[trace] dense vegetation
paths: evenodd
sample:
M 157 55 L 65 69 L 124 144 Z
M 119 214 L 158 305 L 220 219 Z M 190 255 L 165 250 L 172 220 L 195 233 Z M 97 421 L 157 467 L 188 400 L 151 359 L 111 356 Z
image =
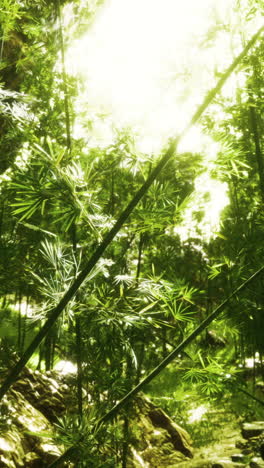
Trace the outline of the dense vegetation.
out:
M 260 274 L 242 290 L 232 295 L 241 284 L 262 267 L 264 223 L 262 205 L 264 200 L 263 125 L 263 30 L 237 62 L 243 85 L 237 86 L 235 97 L 227 98 L 221 91 L 222 83 L 215 89 L 218 93 L 209 94 L 193 119 L 192 124 L 199 118 L 203 132 L 218 144 L 218 152 L 209 176 L 227 184 L 230 201 L 222 213 L 221 228 L 207 239 L 203 235 L 202 228 L 210 193 L 205 194 L 193 210 L 191 234 L 184 240 L 176 229 L 184 222 L 188 205 L 195 195 L 195 182 L 208 165 L 208 155 L 197 152 L 178 154 L 176 140 L 170 141 L 160 155 L 151 156 L 137 151 L 132 130 L 116 131 L 115 142 L 107 147 L 87 147 L 87 138 L 72 138 L 72 128 L 76 119 L 74 103 L 78 87 L 76 78 L 67 74 L 65 68 L 65 51 L 73 36 L 78 37 L 93 19 L 101 2 L 73 2 L 70 34 L 62 29 L 63 2 L 3 0 L 0 10 L 1 26 L 0 139 L 0 216 L 1 366 L 5 371 L 7 363 L 20 363 L 8 386 L 26 363 L 42 371 L 51 370 L 60 359 L 77 365 L 76 389 L 79 413 L 70 415 L 62 429 L 66 449 L 77 443 L 76 430 L 81 438 L 80 446 L 86 457 L 89 452 L 95 467 L 106 457 L 105 466 L 117 466 L 117 459 L 124 468 L 129 438 L 129 406 L 120 409 L 118 420 L 104 417 L 118 402 L 162 361 L 227 299 L 220 316 L 199 333 L 160 375 L 143 388 L 156 399 L 167 398 L 165 406 L 184 420 L 185 404 L 192 399 L 197 401 L 216 400 L 226 394 L 233 396 L 242 391 L 255 395 L 256 381 L 264 379 L 263 302 L 264 274 Z M 260 13 L 264 2 L 248 1 L 238 11 L 243 25 Z M 111 420 L 112 426 L 103 435 L 94 431 L 101 418 Z M 245 380 L 246 364 L 251 357 L 253 364 L 249 382 Z M 101 452 L 92 450 L 96 436 L 100 439 Z M 144 184 L 147 192 L 130 206 Z M 237 71 L 221 70 L 220 81 Z M 88 413 L 85 393 L 93 403 L 93 411 Z M 162 168 L 153 175 L 157 162 L 166 160 Z M 247 47 L 249 36 L 240 41 Z M 218 31 L 211 31 L 211 41 Z M 87 122 L 88 132 L 94 122 Z M 209 108 L 214 97 L 214 110 Z M 29 345 L 36 336 L 35 346 Z M 131 213 L 125 211 L 129 204 Z

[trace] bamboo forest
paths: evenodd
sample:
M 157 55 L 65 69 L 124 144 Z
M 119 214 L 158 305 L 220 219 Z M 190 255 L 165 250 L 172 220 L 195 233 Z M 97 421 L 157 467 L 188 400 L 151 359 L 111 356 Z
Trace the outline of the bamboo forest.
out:
M 264 0 L 28 0 L 0 0 L 0 468 L 205 468 L 264 467 L 264 215 L 264 198 Z

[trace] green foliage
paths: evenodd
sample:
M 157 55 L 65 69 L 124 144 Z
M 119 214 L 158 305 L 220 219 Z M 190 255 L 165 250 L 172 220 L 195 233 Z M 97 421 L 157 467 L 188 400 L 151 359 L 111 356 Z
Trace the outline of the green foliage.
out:
M 46 240 L 41 243 L 40 248 L 40 254 L 42 254 L 44 260 L 43 267 L 44 272 L 40 270 L 38 274 L 33 271 L 31 273 L 33 277 L 38 283 L 38 291 L 44 302 L 41 306 L 40 313 L 35 315 L 38 319 L 45 318 L 45 316 L 50 309 L 55 306 L 71 283 L 77 270 L 78 272 L 78 266 L 76 265 L 74 256 L 67 252 L 66 248 L 62 246 L 58 240 L 56 243 L 52 243 Z M 72 304 L 66 309 L 70 310 Z
M 78 461 L 78 466 L 85 468 L 112 468 L 120 466 L 118 462 L 119 456 L 116 450 L 122 437 L 121 428 L 116 427 L 108 427 L 107 430 L 100 428 L 95 431 L 94 429 L 97 420 L 96 411 L 90 410 L 88 415 L 79 422 L 78 418 L 73 415 L 60 419 L 56 426 L 56 434 L 54 437 L 54 442 L 66 448 L 75 447 L 72 459 Z
M 21 19 L 22 14 L 22 10 L 20 5 L 18 1 L 8 0 L 3 0 L 1 4 L 0 11 L 1 36 L 1 40 L 2 42 L 7 40 L 11 31 L 15 28 L 17 21 Z
M 13 214 L 20 216 L 20 221 L 34 217 L 39 214 L 43 216 L 48 209 L 60 225 L 62 230 L 67 232 L 72 226 L 79 223 L 83 220 L 94 230 L 94 225 L 91 214 L 93 214 L 98 207 L 93 200 L 93 192 L 88 190 L 87 183 L 84 179 L 84 174 L 80 166 L 75 162 L 65 165 L 63 159 L 65 150 L 47 139 L 46 144 L 48 147 L 49 152 L 38 145 L 35 145 L 33 153 L 27 163 L 27 169 L 23 168 L 17 172 L 16 177 L 11 186 L 15 194 L 15 202 L 11 204 L 14 208 Z
M 39 368 L 43 357 L 52 367 L 52 354 L 76 362 L 82 369 L 82 385 L 91 397 L 96 411 L 83 418 L 71 414 L 59 423 L 57 441 L 67 448 L 76 445 L 80 466 L 117 467 L 120 463 L 122 441 L 121 422 L 94 432 L 94 427 L 100 416 L 125 395 L 143 376 L 147 374 L 251 273 L 260 266 L 263 256 L 263 219 L 262 154 L 257 154 L 257 148 L 263 149 L 262 121 L 263 117 L 263 44 L 259 43 L 244 60 L 240 70 L 244 83 L 232 99 L 221 96 L 202 118 L 202 131 L 217 143 L 218 153 L 211 167 L 211 176 L 228 184 L 230 204 L 223 213 L 221 229 L 208 242 L 196 234 L 183 242 L 175 229 L 185 219 L 189 202 L 195 199 L 195 181 L 211 163 L 210 154 L 182 153 L 170 160 L 106 251 L 105 255 L 90 274 L 39 350 Z M 70 152 L 65 127 L 65 99 L 68 98 L 70 125 L 75 121 L 74 103 L 78 87 L 73 76 L 63 77 L 56 65 L 61 46 L 54 3 L 42 0 L 18 2 L 3 0 L 0 8 L 2 73 L 4 82 L 0 84 L 1 155 L 0 202 L 1 296 L 27 297 L 34 306 L 34 329 L 27 327 L 29 320 L 3 306 L 0 312 L 2 350 L 4 358 L 8 345 L 13 351 L 24 333 L 27 342 L 61 299 L 99 243 L 150 173 L 154 157 L 137 152 L 133 132 L 127 129 L 118 130 L 112 143 L 106 148 L 92 148 L 87 144 L 93 124 L 90 109 L 84 110 L 81 125 L 88 132 L 84 138 L 73 139 Z M 235 377 L 248 356 L 263 355 L 263 279 L 259 279 L 228 306 L 221 319 L 214 324 L 213 331 L 222 341 L 221 349 L 202 336 L 148 387 L 149 395 L 174 415 L 177 422 L 187 423 L 189 402 L 212 401 L 214 405 L 224 395 L 234 395 L 234 406 L 239 414 L 240 399 Z M 66 3 L 73 17 L 64 33 L 65 44 L 79 36 L 91 21 L 101 1 L 84 1 Z M 198 444 L 209 438 L 213 423 L 204 417 L 198 424 L 188 426 Z M 209 46 L 219 32 L 232 35 L 227 26 L 216 24 L 207 35 L 203 47 Z M 243 2 L 243 21 L 248 21 L 263 2 Z M 197 225 L 204 219 L 209 197 L 206 193 L 201 204 L 193 210 Z M 241 403 L 245 416 L 257 414 L 256 407 L 242 396 Z M 77 340 L 77 322 L 80 326 L 80 349 Z M 231 375 L 235 385 L 230 385 L 226 375 Z M 252 113 L 257 121 L 254 130 Z
M 206 397 L 210 397 L 220 395 L 224 392 L 226 384 L 226 375 L 230 376 L 237 372 L 235 366 L 228 366 L 224 365 L 220 359 L 213 359 L 207 356 L 208 365 L 207 363 L 206 365 L 200 353 L 199 355 L 200 366 L 196 364 L 195 366 L 186 371 L 183 377 L 183 380 L 195 385 L 196 391 L 202 395 Z

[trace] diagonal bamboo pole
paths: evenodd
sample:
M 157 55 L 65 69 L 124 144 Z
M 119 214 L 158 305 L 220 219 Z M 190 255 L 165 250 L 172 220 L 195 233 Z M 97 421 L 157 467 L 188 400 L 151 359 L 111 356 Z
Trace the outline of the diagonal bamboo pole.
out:
M 118 411 L 134 396 L 146 385 L 152 381 L 165 367 L 175 359 L 182 350 L 193 341 L 196 337 L 200 335 L 202 331 L 206 329 L 221 313 L 225 307 L 230 301 L 234 297 L 243 290 L 253 281 L 264 271 L 264 266 L 263 266 L 252 275 L 230 294 L 206 319 L 202 321 L 190 335 L 186 338 L 148 375 L 136 386 L 126 395 L 108 412 L 97 422 L 98 426 L 107 421 L 117 414 Z
M 101 425 L 115 417 L 120 410 L 122 408 L 146 385 L 152 381 L 163 369 L 177 357 L 179 353 L 183 351 L 186 346 L 192 342 L 196 337 L 200 335 L 202 331 L 206 329 L 221 313 L 230 300 L 243 290 L 261 274 L 264 270 L 264 266 L 263 266 L 252 275 L 230 294 L 228 298 L 223 301 L 195 330 L 185 339 L 154 369 L 137 385 L 129 392 L 113 407 L 98 421 L 94 430 L 95 432 Z M 69 460 L 78 450 L 76 446 L 72 446 L 67 450 L 47 468 L 53 468 L 58 467 L 65 461 Z M 255 398 L 242 389 L 239 389 L 253 398 Z M 257 400 L 260 404 L 264 405 L 264 402 Z M 84 438 L 80 437 L 80 443 Z
M 0 401 L 16 380 L 23 369 L 35 351 L 52 327 L 61 313 L 75 294 L 88 275 L 102 256 L 106 249 L 127 220 L 134 209 L 136 207 L 160 172 L 175 153 L 180 139 L 184 136 L 191 126 L 195 124 L 220 90 L 231 74 L 253 46 L 264 30 L 263 25 L 251 39 L 242 51 L 224 73 L 214 88 L 208 93 L 188 124 L 180 136 L 172 140 L 168 149 L 157 165 L 150 174 L 148 178 L 122 213 L 112 228 L 108 233 L 92 255 L 84 268 L 77 277 L 56 307 L 50 311 L 50 316 L 17 363 L 1 386 L 0 391 Z

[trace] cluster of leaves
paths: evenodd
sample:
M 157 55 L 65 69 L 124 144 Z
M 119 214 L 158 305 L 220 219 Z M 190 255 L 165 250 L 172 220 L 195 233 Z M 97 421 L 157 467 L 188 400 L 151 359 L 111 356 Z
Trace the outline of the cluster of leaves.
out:
M 116 452 L 113 448 L 120 444 L 122 437 L 121 428 L 116 426 L 109 426 L 106 430 L 102 428 L 94 429 L 98 416 L 93 410 L 90 410 L 89 414 L 86 414 L 81 423 L 74 415 L 67 417 L 61 418 L 55 426 L 57 431 L 54 442 L 67 448 L 75 447 L 74 453 L 71 455 L 72 460 L 78 462 L 78 466 L 84 468 L 89 467 L 94 468 L 98 467 L 113 468 L 119 464 L 119 460 Z

